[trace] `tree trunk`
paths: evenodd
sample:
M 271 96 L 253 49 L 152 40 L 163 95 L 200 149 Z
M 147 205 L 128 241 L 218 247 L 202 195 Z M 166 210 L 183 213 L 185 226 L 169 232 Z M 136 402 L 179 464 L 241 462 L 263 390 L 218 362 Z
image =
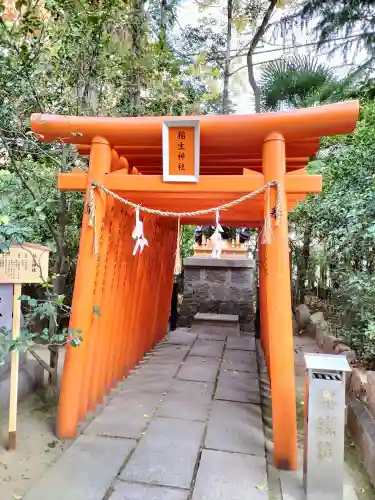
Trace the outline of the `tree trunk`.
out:
M 56 259 L 54 269 L 54 276 L 52 288 L 52 296 L 65 295 L 65 285 L 66 281 L 65 277 L 66 271 L 65 244 L 65 235 L 67 222 L 69 217 L 66 194 L 65 192 L 60 191 L 57 238 L 58 236 L 58 248 L 56 254 Z M 49 371 L 48 384 L 49 386 L 46 391 L 46 396 L 47 400 L 56 399 L 57 395 L 58 377 L 59 346 L 49 346 L 50 358 L 50 365 L 51 371 Z M 61 172 L 65 172 L 68 162 L 69 149 L 65 146 L 62 153 Z M 59 322 L 59 317 L 56 323 L 53 317 L 50 317 L 49 324 L 49 334 L 50 338 L 56 334 L 57 327 Z
M 222 114 L 229 114 L 229 90 L 230 68 L 231 45 L 232 37 L 232 29 L 233 7 L 233 0 L 227 0 L 227 31 L 225 60 L 224 64 L 223 87 L 223 93 L 221 111 Z
M 277 0 L 270 0 L 269 6 L 264 14 L 263 18 L 260 24 L 256 30 L 252 40 L 249 47 L 247 54 L 247 58 L 248 78 L 249 82 L 254 94 L 255 104 L 255 110 L 258 114 L 261 110 L 261 92 L 259 87 L 256 82 L 254 72 L 253 55 L 256 48 L 258 44 L 263 36 L 265 32 L 273 12 L 277 3 Z
M 167 29 L 167 0 L 161 0 L 160 15 L 160 25 L 159 40 L 160 48 L 164 50 L 167 40 L 167 35 L 166 37 Z
M 130 98 L 130 107 L 132 116 L 136 116 L 140 114 L 141 92 L 141 66 L 140 61 L 142 53 L 145 24 L 145 15 L 144 10 L 145 4 L 144 0 L 133 0 L 132 5 L 133 10 L 131 20 L 131 27 L 132 49 L 131 48 L 133 66 L 132 71 Z
M 255 110 L 256 114 L 261 112 L 261 92 L 259 87 L 256 82 L 254 74 L 253 59 L 252 54 L 251 54 L 247 56 L 248 77 L 250 85 L 253 91 L 254 98 Z
M 48 381 L 50 385 L 57 385 L 57 374 L 59 355 L 59 348 L 56 346 L 51 346 L 49 347 L 50 355 L 50 368 L 55 372 L 53 373 L 49 373 L 49 377 Z

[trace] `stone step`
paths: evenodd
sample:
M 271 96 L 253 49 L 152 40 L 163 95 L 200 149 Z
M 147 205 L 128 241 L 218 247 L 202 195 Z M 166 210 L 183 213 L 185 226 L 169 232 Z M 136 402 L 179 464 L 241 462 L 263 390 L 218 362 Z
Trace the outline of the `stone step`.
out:
M 239 336 L 240 334 L 239 323 L 239 319 L 238 315 L 223 314 L 209 313 L 196 313 L 194 317 L 192 330 L 195 332 L 203 332 L 212 335 L 216 335 Z

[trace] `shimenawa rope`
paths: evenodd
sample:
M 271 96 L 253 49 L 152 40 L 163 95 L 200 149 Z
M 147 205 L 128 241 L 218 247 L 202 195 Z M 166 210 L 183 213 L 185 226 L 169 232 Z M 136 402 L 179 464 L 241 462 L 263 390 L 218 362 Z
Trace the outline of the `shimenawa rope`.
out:
M 92 181 L 89 189 L 88 198 L 89 224 L 94 230 L 94 253 L 98 254 L 98 245 L 96 231 L 96 224 L 95 217 L 96 213 L 95 204 L 95 197 L 94 193 L 96 188 L 120 202 L 135 209 L 137 213 L 142 211 L 146 213 L 152 214 L 164 217 L 175 217 L 179 219 L 179 228 L 181 217 L 192 217 L 206 214 L 217 213 L 222 210 L 226 210 L 236 205 L 252 198 L 267 191 L 267 212 L 265 219 L 263 233 L 263 243 L 266 244 L 270 243 L 272 230 L 270 208 L 270 188 L 275 186 L 276 190 L 275 217 L 276 219 L 276 226 L 279 226 L 281 213 L 281 192 L 279 183 L 273 180 L 257 190 L 229 202 L 216 207 L 188 212 L 181 212 L 163 211 L 156 209 L 151 209 L 135 203 L 120 196 L 96 181 Z M 180 238 L 180 229 L 178 232 L 178 243 Z

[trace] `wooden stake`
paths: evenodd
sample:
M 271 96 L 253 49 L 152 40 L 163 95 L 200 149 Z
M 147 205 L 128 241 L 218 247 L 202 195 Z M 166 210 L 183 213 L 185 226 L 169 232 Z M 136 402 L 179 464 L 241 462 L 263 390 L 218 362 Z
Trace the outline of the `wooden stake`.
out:
M 15 450 L 16 446 L 16 437 L 17 415 L 18 393 L 19 356 L 19 352 L 18 349 L 13 349 L 11 355 L 11 367 L 10 390 L 9 419 L 8 450 Z M 12 331 L 12 340 L 18 339 L 20 332 L 21 308 L 21 302 L 18 300 L 21 295 L 21 284 L 13 284 L 13 308 Z

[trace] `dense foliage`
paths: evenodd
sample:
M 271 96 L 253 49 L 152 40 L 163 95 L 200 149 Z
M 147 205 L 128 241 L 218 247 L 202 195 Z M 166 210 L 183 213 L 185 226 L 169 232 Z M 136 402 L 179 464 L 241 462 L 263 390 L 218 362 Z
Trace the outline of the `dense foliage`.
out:
M 122 116 L 190 114 L 194 108 L 200 113 L 206 113 L 219 96 L 212 83 L 218 76 L 213 72 L 200 73 L 194 64 L 182 58 L 171 48 L 170 35 L 175 19 L 176 2 L 161 3 L 140 1 L 104 0 L 100 2 L 61 0 L 34 2 L 16 1 L 16 15 L 4 2 L 0 22 L 0 206 L 2 218 L 0 222 L 0 250 L 5 251 L 11 242 L 29 241 L 47 245 L 52 249 L 51 274 L 49 281 L 39 288 L 26 287 L 22 299 L 26 325 L 24 344 L 28 346 L 35 340 L 49 344 L 55 358 L 55 349 L 67 341 L 76 343 L 77 332 L 68 332 L 67 327 L 75 270 L 83 204 L 81 194 L 59 192 L 56 188 L 56 174 L 76 168 L 87 169 L 87 161 L 79 157 L 74 149 L 61 143 L 43 144 L 30 133 L 29 124 L 30 114 L 37 112 L 73 115 L 103 115 Z M 2 334 L 0 349 L 0 358 L 12 347 Z M 56 358 L 51 364 L 56 366 Z
M 310 163 L 310 170 L 324 175 L 323 191 L 321 195 L 311 197 L 293 211 L 291 219 L 295 237 L 293 246 L 296 266 L 296 283 L 297 293 L 304 292 L 306 288 L 316 293 L 328 302 L 328 310 L 336 316 L 337 333 L 344 336 L 364 358 L 371 361 L 375 360 L 375 279 L 374 275 L 375 263 L 375 190 L 374 186 L 375 172 L 374 158 L 375 152 L 375 102 L 363 102 L 360 119 L 356 131 L 351 135 L 326 139 L 322 143 L 321 150 L 315 160 Z

